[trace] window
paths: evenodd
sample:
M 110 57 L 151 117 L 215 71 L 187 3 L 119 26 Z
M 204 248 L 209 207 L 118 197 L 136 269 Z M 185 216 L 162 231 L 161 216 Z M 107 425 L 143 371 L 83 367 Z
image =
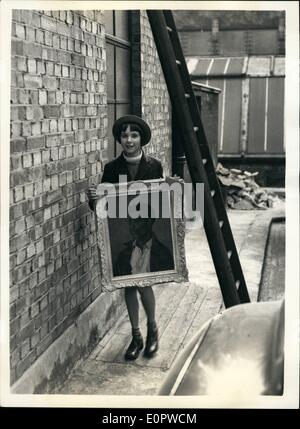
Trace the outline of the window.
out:
M 131 17 L 129 11 L 119 10 L 105 10 L 106 47 L 107 65 L 108 117 L 108 156 L 110 161 L 121 152 L 120 145 L 115 141 L 112 132 L 112 126 L 116 119 L 126 114 L 130 114 L 132 110 L 131 71 L 131 46 L 130 21 Z

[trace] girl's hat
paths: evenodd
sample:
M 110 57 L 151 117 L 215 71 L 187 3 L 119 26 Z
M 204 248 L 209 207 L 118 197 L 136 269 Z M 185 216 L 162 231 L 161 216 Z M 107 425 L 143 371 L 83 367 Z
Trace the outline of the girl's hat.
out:
M 141 118 L 137 116 L 133 115 L 125 115 L 116 120 L 113 126 L 112 131 L 113 134 L 116 140 L 119 141 L 120 135 L 120 130 L 123 124 L 134 124 L 138 125 L 141 129 L 143 134 L 141 137 L 142 137 L 142 141 L 141 145 L 143 146 L 150 142 L 151 136 L 151 131 L 149 125 Z

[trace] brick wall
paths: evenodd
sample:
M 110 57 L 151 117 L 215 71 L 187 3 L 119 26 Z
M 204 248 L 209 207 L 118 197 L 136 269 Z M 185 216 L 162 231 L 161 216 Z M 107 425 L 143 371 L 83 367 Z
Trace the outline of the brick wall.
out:
M 104 28 L 101 11 L 44 11 L 14 10 L 12 25 L 11 119 L 10 212 L 10 310 L 11 382 L 15 381 L 100 293 L 95 231 L 94 224 L 87 202 L 85 191 L 90 184 L 99 182 L 102 169 L 102 159 L 105 155 L 107 126 Z
M 15 382 L 32 364 L 78 317 L 101 293 L 94 218 L 88 207 L 86 193 L 88 186 L 99 183 L 107 155 L 107 100 L 104 14 L 100 11 L 48 11 L 14 10 L 12 24 L 11 96 L 10 187 L 10 335 L 11 383 Z M 153 132 L 152 142 L 147 148 L 147 152 L 162 160 L 166 175 L 171 171 L 171 117 L 169 99 L 146 14 L 142 12 L 140 20 L 134 23 L 141 32 L 136 36 L 135 55 L 140 52 L 139 67 L 133 70 L 134 82 L 141 76 L 140 91 L 135 93 L 141 113 L 149 123 Z M 101 297 L 105 314 L 101 315 L 108 327 L 120 306 L 118 298 L 110 299 L 102 292 Z M 99 332 L 100 339 L 106 331 L 103 326 L 103 332 Z
M 152 131 L 152 135 L 151 144 L 145 147 L 147 153 L 161 160 L 164 168 L 164 174 L 167 175 L 171 174 L 172 154 L 171 107 L 168 92 L 158 56 L 149 22 L 145 11 L 141 11 L 141 19 L 140 23 L 141 27 L 141 96 L 142 100 L 141 105 L 143 118 L 148 122 Z

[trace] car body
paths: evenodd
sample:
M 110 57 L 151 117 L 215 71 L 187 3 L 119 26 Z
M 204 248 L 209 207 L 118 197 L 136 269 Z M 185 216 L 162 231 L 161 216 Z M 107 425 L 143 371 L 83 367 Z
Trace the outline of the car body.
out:
M 159 392 L 160 395 L 238 395 L 242 396 L 255 395 L 283 395 L 284 332 L 284 301 L 273 301 L 242 304 L 227 309 L 211 319 L 202 327 L 175 361 Z

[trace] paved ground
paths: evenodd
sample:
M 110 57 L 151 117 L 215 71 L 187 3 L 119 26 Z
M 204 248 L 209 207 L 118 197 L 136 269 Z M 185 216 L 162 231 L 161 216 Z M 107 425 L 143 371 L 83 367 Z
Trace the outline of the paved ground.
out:
M 124 362 L 123 355 L 125 350 L 130 341 L 130 327 L 126 311 L 88 358 L 77 366 L 69 378 L 56 393 L 65 394 L 131 395 L 155 395 L 174 359 L 204 322 L 219 312 L 222 305 L 221 295 L 204 231 L 199 222 L 187 222 L 186 245 L 187 264 L 189 271 L 189 282 L 178 284 L 159 285 L 154 287 L 157 304 L 157 315 L 160 337 L 160 348 L 157 356 L 150 360 L 140 357 L 133 363 Z M 283 214 L 283 205 L 275 209 L 246 211 L 229 211 L 229 217 L 252 302 L 257 300 L 258 292 L 270 222 L 272 218 Z M 141 328 L 145 335 L 145 317 L 141 317 Z
M 284 298 L 285 286 L 285 221 L 272 223 L 268 242 L 267 246 L 263 272 L 259 294 L 259 301 L 265 301 L 280 300 Z

